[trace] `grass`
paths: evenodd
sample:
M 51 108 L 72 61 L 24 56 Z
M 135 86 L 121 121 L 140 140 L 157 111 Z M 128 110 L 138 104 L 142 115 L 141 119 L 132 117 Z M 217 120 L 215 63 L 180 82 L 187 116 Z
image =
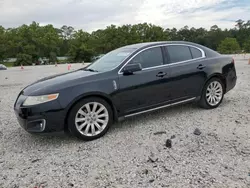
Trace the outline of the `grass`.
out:
M 62 64 L 70 62 L 70 60 L 68 59 L 64 60 L 58 60 L 58 64 Z
M 0 64 L 2 64 L 6 66 L 7 67 L 13 67 L 14 66 L 14 62 L 0 62 Z

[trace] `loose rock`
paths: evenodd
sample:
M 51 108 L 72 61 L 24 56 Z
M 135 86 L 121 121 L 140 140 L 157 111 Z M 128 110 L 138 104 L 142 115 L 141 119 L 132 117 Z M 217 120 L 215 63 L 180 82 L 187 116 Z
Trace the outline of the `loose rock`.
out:
M 165 171 L 166 172 L 171 173 L 173 171 L 167 168 L 168 167 L 163 166 L 163 168 Z
M 236 120 L 235 119 L 235 123 L 240 124 L 241 124 L 240 121 Z
M 172 139 L 176 138 L 175 134 L 174 136 L 173 134 L 170 139 Z
M 159 135 L 166 134 L 166 131 L 158 131 L 160 132 L 155 132 L 154 135 Z
M 250 153 L 250 149 L 245 149 L 240 152 L 243 154 L 249 155 Z
M 197 127 L 194 132 L 194 135 L 201 135 L 201 132 Z
M 31 161 L 33 163 L 35 163 L 41 160 L 42 159 L 36 159 Z
M 149 169 L 144 169 L 142 173 L 142 174 L 146 174 L 147 175 L 149 171 L 147 170 Z
M 159 160 L 158 159 L 152 152 L 149 157 L 148 156 L 149 161 L 153 163 Z
M 152 183 L 156 180 L 153 179 L 150 179 L 149 182 Z
M 167 139 L 166 142 L 166 146 L 167 148 L 171 148 L 172 146 L 172 141 L 169 139 Z

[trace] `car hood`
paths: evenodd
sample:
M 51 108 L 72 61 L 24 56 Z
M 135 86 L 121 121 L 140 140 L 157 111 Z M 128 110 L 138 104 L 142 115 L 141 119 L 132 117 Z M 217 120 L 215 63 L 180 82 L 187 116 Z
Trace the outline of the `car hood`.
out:
M 35 95 L 39 95 L 48 94 L 53 92 L 57 92 L 61 89 L 68 87 L 87 81 L 89 81 L 89 77 L 91 77 L 99 73 L 81 70 L 77 70 L 69 73 L 66 73 L 54 75 L 43 78 L 29 85 L 25 88 L 23 89 L 22 94 L 27 96 L 32 95 L 37 96 Z

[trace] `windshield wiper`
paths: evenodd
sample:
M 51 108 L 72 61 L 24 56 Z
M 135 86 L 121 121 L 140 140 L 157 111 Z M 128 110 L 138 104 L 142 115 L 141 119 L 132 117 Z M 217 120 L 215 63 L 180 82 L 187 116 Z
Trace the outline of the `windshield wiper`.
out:
M 92 72 L 97 72 L 99 71 L 89 68 L 85 69 L 84 70 Z

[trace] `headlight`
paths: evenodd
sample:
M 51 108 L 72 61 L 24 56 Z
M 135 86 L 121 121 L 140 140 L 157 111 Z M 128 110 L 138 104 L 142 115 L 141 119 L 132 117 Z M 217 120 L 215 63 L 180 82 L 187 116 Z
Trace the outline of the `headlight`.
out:
M 52 101 L 58 98 L 59 94 L 57 93 L 58 94 L 53 94 L 38 96 L 28 96 L 28 98 L 24 101 L 23 106 L 28 106 L 35 105 L 48 102 L 51 101 Z

